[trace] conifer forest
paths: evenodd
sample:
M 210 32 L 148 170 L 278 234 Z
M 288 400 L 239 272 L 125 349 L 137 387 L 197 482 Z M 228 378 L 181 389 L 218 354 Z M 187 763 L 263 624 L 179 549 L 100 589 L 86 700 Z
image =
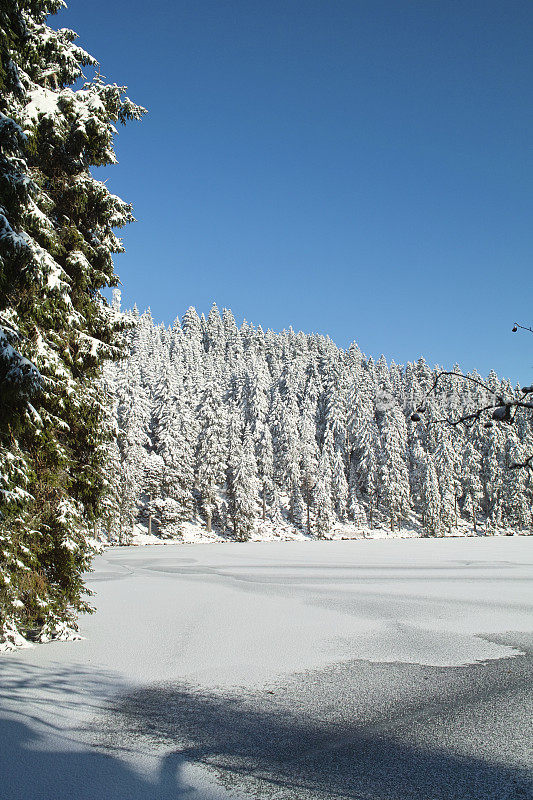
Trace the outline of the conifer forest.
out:
M 480 416 L 472 425 L 450 425 L 442 420 L 459 419 L 485 404 L 492 394 L 513 398 L 521 393 L 492 372 L 483 389 L 481 376 L 472 374 L 473 382 L 446 375 L 431 392 L 440 368 L 430 368 L 423 358 L 403 366 L 365 357 L 355 343 L 343 351 L 327 337 L 287 331 L 277 334 L 245 322 L 239 328 L 230 310 L 219 311 L 215 303 L 206 318 L 191 307 L 170 327 L 154 324 L 150 313 L 127 312 L 124 337 L 127 357 L 105 367 L 105 383 L 116 436 L 109 445 L 108 480 L 104 533 L 111 541 L 126 542 L 137 523 L 148 527 L 161 538 L 181 538 L 185 526 L 191 523 L 209 533 L 214 529 L 236 540 L 246 540 L 254 533 L 299 531 L 326 538 L 336 529 L 346 535 L 382 529 L 392 532 L 414 527 L 421 536 L 439 536 L 470 528 L 474 531 L 526 530 L 531 526 L 532 485 L 528 470 L 510 468 L 533 446 L 532 420 L 522 413 L 514 425 L 497 425 Z M 427 405 L 423 417 L 414 422 L 410 417 L 423 400 Z

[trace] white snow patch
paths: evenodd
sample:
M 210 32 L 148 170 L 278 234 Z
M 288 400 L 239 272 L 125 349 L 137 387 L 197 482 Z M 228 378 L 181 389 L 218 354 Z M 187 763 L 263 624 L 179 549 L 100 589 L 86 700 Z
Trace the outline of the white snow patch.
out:
M 43 87 L 36 87 L 29 95 L 31 99 L 24 109 L 24 115 L 28 120 L 37 121 L 40 114 L 55 114 L 57 110 L 58 93 Z

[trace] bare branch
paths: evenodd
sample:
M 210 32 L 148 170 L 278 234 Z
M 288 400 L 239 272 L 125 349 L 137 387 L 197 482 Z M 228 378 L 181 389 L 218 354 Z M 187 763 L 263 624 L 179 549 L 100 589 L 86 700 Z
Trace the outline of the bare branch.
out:
M 515 462 L 508 467 L 511 469 L 520 469 L 525 468 L 533 470 L 533 454 L 532 456 L 527 457 L 524 462 Z
M 426 400 L 435 390 L 441 377 L 446 376 L 450 376 L 463 379 L 463 380 L 471 382 L 481 387 L 492 394 L 497 395 L 496 391 L 492 389 L 482 382 L 471 376 L 451 371 L 441 371 L 436 377 L 432 387 L 428 391 L 425 396 L 424 400 Z M 424 411 L 420 407 L 417 411 Z
M 478 408 L 471 413 L 465 414 L 456 419 L 448 418 L 427 421 L 427 425 L 445 423 L 453 427 L 460 425 L 470 428 L 479 420 L 484 412 L 492 411 L 491 418 L 497 422 L 513 424 L 519 409 L 533 410 L 533 402 L 516 399 L 504 399 L 501 394 L 476 378 L 460 373 L 448 371 L 442 371 L 437 374 L 432 386 L 426 393 L 422 402 L 411 415 L 411 421 L 416 422 L 422 421 L 420 415 L 426 413 L 426 402 L 431 394 L 435 393 L 440 380 L 443 376 L 449 376 L 467 381 L 480 387 L 494 396 L 494 403 Z M 526 457 L 525 462 L 511 464 L 510 469 L 520 469 L 525 468 L 533 471 L 533 455 Z M 516 333 L 519 328 L 533 333 L 533 328 L 514 323 L 512 331 Z M 533 385 L 523 387 L 521 391 L 524 397 L 533 394 Z M 489 428 L 493 427 L 493 422 L 488 420 L 484 423 L 484 427 Z
M 512 332 L 517 332 L 518 327 L 519 328 L 529 332 L 533 333 L 533 328 L 529 327 L 523 326 L 515 322 L 512 329 Z
M 453 427 L 463 423 L 467 427 L 471 427 L 476 421 L 480 419 L 483 412 L 493 411 L 492 418 L 496 421 L 510 423 L 514 421 L 518 408 L 533 410 L 533 402 L 526 402 L 516 399 L 505 401 L 499 393 L 489 387 L 481 381 L 471 376 L 449 371 L 442 371 L 436 377 L 433 384 L 424 397 L 423 401 L 411 416 L 412 422 L 420 422 L 420 414 L 426 413 L 425 403 L 431 394 L 435 391 L 441 377 L 450 376 L 476 384 L 495 396 L 495 402 L 477 409 L 472 413 L 461 415 L 458 419 L 447 418 L 429 421 L 428 424 L 446 423 Z M 525 387 L 524 394 L 533 391 L 533 387 Z M 514 414 L 511 414 L 511 409 L 514 409 Z

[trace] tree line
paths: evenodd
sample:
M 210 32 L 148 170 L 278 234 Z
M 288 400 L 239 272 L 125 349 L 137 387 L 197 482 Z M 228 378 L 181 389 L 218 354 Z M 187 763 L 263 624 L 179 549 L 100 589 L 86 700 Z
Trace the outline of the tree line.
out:
M 110 445 L 109 493 L 104 535 L 115 541 L 127 541 L 135 524 L 141 522 L 163 538 L 179 538 L 185 523 L 193 523 L 245 540 L 266 521 L 325 537 L 340 525 L 366 531 L 378 526 L 396 530 L 407 525 L 418 527 L 423 535 L 449 534 L 463 524 L 493 532 L 503 528 L 526 529 L 530 526 L 533 488 L 529 471 L 509 469 L 509 465 L 523 459 L 533 440 L 531 417 L 523 416 L 512 426 L 488 424 L 480 415 L 470 426 L 441 424 L 441 420 L 465 417 L 485 404 L 491 391 L 511 400 L 521 392 L 491 371 L 485 383 L 473 372 L 474 381 L 462 382 L 458 366 L 438 381 L 438 387 L 426 397 L 441 369 L 431 369 L 423 358 L 403 366 L 365 357 L 355 343 L 344 351 L 327 337 L 288 330 L 278 334 L 244 322 L 239 328 L 230 310 L 219 311 L 215 303 L 206 318 L 191 308 L 170 327 L 155 324 L 150 313 L 126 312 L 125 359 L 106 367 L 105 376 L 117 438 Z M 425 400 L 424 419 L 412 412 Z

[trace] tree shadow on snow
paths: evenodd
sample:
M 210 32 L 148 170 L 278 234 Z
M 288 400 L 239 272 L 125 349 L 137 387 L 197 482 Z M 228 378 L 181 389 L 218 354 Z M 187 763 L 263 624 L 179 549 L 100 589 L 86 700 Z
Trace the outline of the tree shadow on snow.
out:
M 347 714 L 342 722 L 327 720 L 327 714 L 313 713 L 313 682 L 310 686 L 311 715 L 302 713 L 294 697 L 278 702 L 267 692 L 231 694 L 200 691 L 190 686 L 159 684 L 137 689 L 119 685 L 114 674 L 87 667 L 66 668 L 56 665 L 40 668 L 11 658 L 0 662 L 0 698 L 6 711 L 0 721 L 0 794 L 11 800 L 191 800 L 209 800 L 210 795 L 187 786 L 182 774 L 185 764 L 203 765 L 216 777 L 220 786 L 238 791 L 238 797 L 284 800 L 487 800 L 532 800 L 533 792 L 525 770 L 476 757 L 461 756 L 445 748 L 402 740 L 390 715 L 378 715 L 366 724 Z M 153 778 L 139 775 L 130 764 L 135 753 L 150 754 L 159 771 Z M 424 707 L 424 701 L 407 711 L 397 704 L 397 720 L 415 724 Z M 76 729 L 68 729 L 69 720 L 78 720 Z M 412 665 L 401 665 L 401 669 L 412 670 Z
M 348 719 L 341 723 L 303 716 L 290 702 L 269 708 L 266 692 L 245 696 L 208 693 L 184 686 L 156 685 L 124 695 L 113 707 L 112 715 L 120 724 L 124 736 L 150 747 L 174 745 L 174 752 L 165 754 L 161 764 L 161 774 L 172 775 L 183 761 L 201 764 L 214 771 L 221 786 L 239 791 L 239 797 L 290 799 L 417 800 L 533 800 L 531 774 L 516 766 L 498 763 L 474 756 L 463 756 L 449 749 L 402 740 L 402 734 L 393 731 L 395 720 L 388 717 L 365 725 Z M 413 714 L 398 710 L 396 720 L 415 724 L 423 702 Z
M 166 769 L 154 780 L 141 775 L 120 757 L 124 750 L 108 743 L 104 751 L 94 748 L 99 745 L 98 736 L 87 739 L 85 727 L 74 727 L 81 711 L 90 717 L 102 715 L 102 709 L 120 686 L 114 673 L 82 666 L 66 668 L 59 664 L 39 667 L 11 657 L 0 660 L 0 797 L 12 800 L 156 800 L 182 800 L 199 800 L 198 795 L 180 780 L 180 759 L 176 757 L 171 776 Z M 209 800 L 205 794 L 200 800 Z

